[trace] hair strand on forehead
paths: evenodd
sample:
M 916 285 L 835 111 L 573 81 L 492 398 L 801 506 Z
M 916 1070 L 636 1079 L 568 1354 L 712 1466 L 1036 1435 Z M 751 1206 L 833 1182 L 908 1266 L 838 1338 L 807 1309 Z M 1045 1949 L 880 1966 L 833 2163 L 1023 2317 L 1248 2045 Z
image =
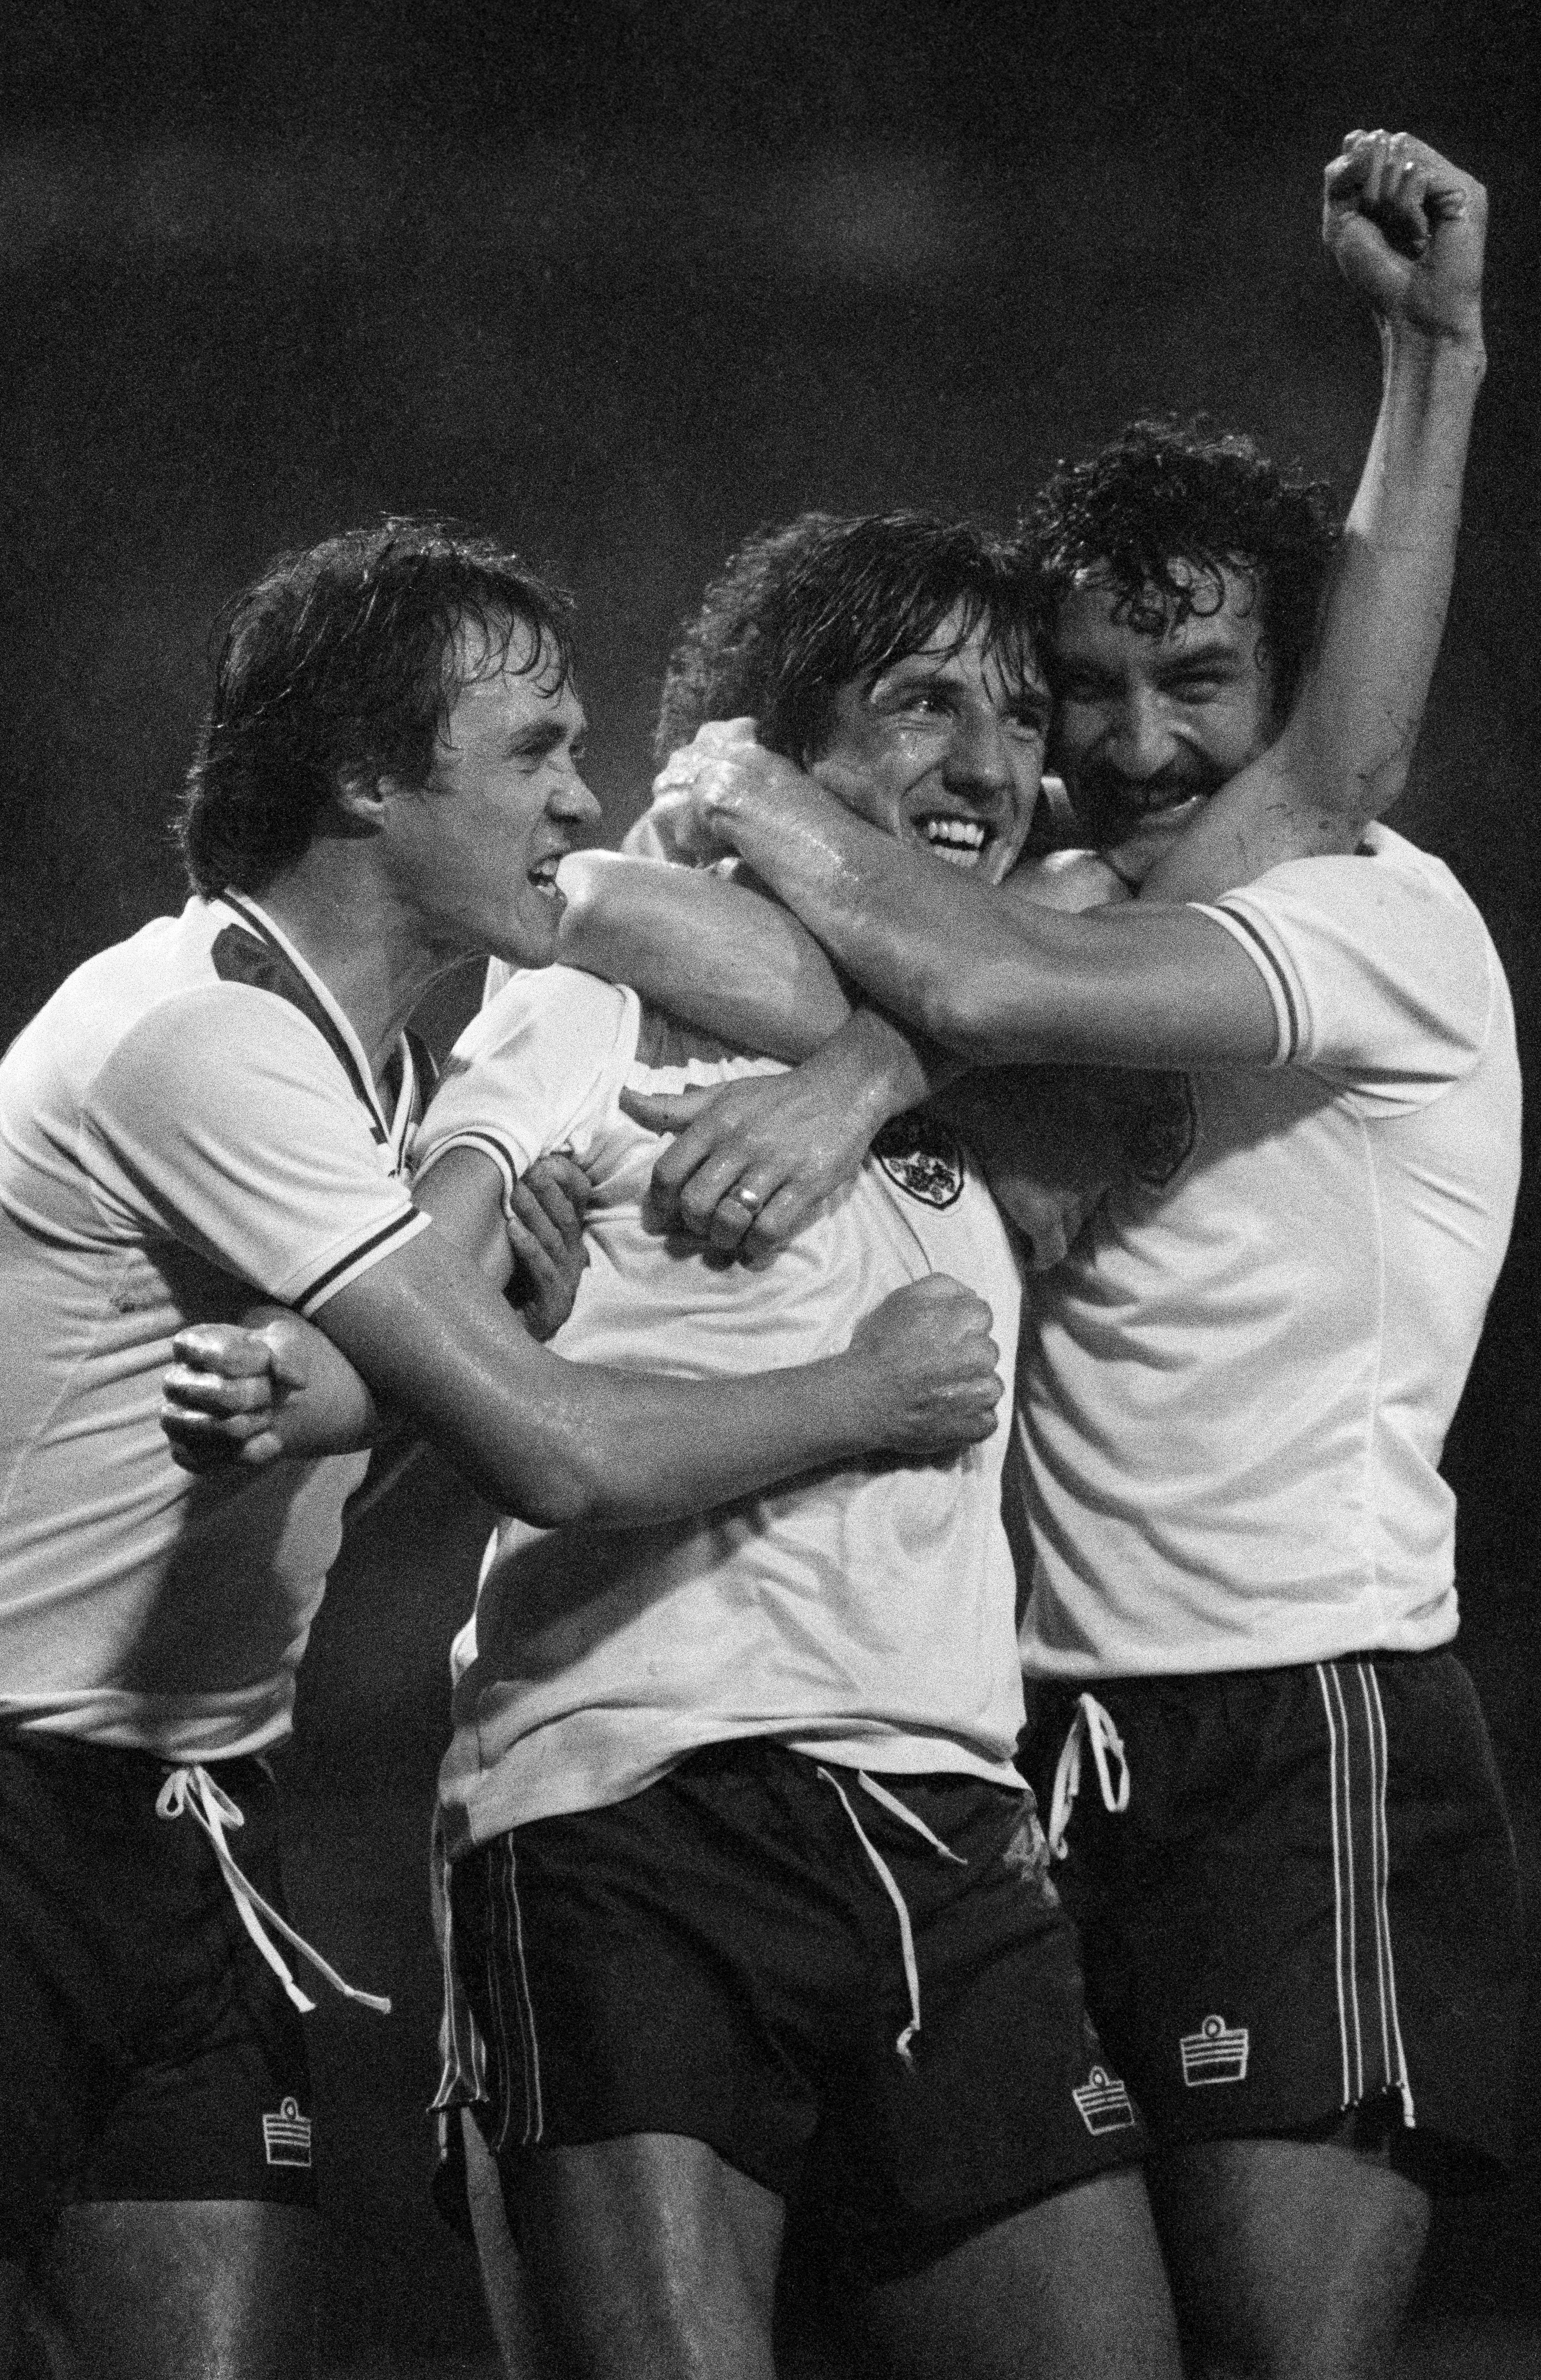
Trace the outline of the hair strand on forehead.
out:
M 1199 425 L 1147 419 L 1134 422 L 1087 462 L 1060 465 L 1027 515 L 1025 525 L 1043 573 L 1050 668 L 1052 623 L 1059 606 L 1074 586 L 1090 578 L 1112 594 L 1114 615 L 1142 634 L 1160 636 L 1224 605 L 1227 573 L 1249 582 L 1256 591 L 1260 634 L 1278 708 L 1288 710 L 1314 640 L 1329 564 L 1341 536 L 1341 509 L 1329 486 L 1281 471 L 1244 434 L 1207 435 Z
M 1039 584 L 1031 554 L 1020 540 L 915 513 L 843 517 L 814 511 L 782 528 L 757 532 L 732 557 L 675 649 L 663 691 L 654 750 L 662 760 L 708 721 L 752 715 L 768 747 L 806 764 L 824 747 L 836 693 L 925 647 L 945 623 L 954 619 L 959 647 L 985 623 L 988 649 L 1010 678 L 1031 676 Z

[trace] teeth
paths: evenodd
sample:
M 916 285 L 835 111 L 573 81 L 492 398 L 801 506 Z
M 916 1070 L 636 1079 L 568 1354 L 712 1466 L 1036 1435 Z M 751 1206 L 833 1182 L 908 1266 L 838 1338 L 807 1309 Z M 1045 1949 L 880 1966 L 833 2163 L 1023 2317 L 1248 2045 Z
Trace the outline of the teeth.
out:
M 964 847 L 935 843 L 933 849 L 946 863 L 965 870 L 971 869 L 977 865 L 982 855 L 982 846 Z
M 931 849 L 943 855 L 943 859 L 951 859 L 953 852 L 963 852 L 975 860 L 984 847 L 984 822 L 979 819 L 923 819 L 918 824 Z

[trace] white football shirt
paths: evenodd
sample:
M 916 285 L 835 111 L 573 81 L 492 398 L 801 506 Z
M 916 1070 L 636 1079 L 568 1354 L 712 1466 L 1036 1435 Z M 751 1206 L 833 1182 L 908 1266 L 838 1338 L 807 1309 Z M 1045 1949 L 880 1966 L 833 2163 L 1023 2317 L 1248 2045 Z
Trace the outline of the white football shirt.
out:
M 692 1749 L 720 1740 L 767 1735 L 828 1760 L 889 1772 L 957 1771 L 1015 1785 L 1011 1756 L 1023 1715 L 1013 1638 L 1014 1579 L 1000 1513 L 1005 1415 L 989 1440 L 944 1461 L 838 1467 L 692 1520 L 649 1530 L 540 1532 L 506 1521 L 489 1552 L 473 1625 L 457 1649 L 454 1737 L 440 1782 L 451 1852 L 538 1817 L 617 1801 L 645 1787 Z M 480 1147 L 512 1181 L 540 1153 L 565 1146 L 595 1181 L 587 1230 L 591 1259 L 556 1346 L 564 1356 L 626 1369 L 710 1378 L 804 1363 L 843 1349 L 857 1323 L 892 1290 L 938 1270 L 962 1280 L 989 1302 L 1004 1366 L 1013 1362 L 1020 1283 L 1007 1232 L 969 1158 L 940 1127 L 892 1128 L 861 1172 L 775 1259 L 752 1270 L 661 1232 L 648 1212 L 648 1181 L 664 1142 L 621 1113 L 621 1087 L 664 1092 L 776 1070 L 644 1011 L 634 993 L 559 967 L 512 978 L 459 1040 L 418 1142 L 420 1169 L 453 1145 Z
M 0 1276 L 8 1345 L 0 1376 L 0 1720 L 187 1759 L 229 1756 L 266 1746 L 288 1728 L 296 1670 L 340 1535 L 342 1504 L 367 1465 L 364 1455 L 191 1477 L 174 1464 L 157 1416 L 174 1333 L 195 1321 L 235 1318 L 260 1293 L 313 1317 L 337 1290 L 427 1225 L 400 1179 L 419 1098 L 409 1046 L 402 1041 L 389 1112 L 382 1105 L 358 1038 L 325 986 L 254 901 L 229 895 L 155 921 L 70 976 L 0 1062 Z
M 1506 1245 L 1518 1182 L 1520 1093 L 1512 1011 L 1500 964 L 1478 913 L 1445 866 L 1380 827 L 1356 856 L 1288 863 L 1206 909 L 1257 965 L 1274 1003 L 1279 1036 L 1272 1067 L 1207 1071 L 1187 1078 L 1187 1130 L 1152 1155 L 1147 1178 L 1115 1187 L 1058 1270 L 1036 1281 L 1019 1385 L 1020 1466 L 1037 1561 L 1022 1645 L 1028 1672 L 1071 1678 L 1202 1671 L 1316 1661 L 1363 1649 L 1423 1650 L 1454 1634 L 1453 1498 L 1437 1468 Z

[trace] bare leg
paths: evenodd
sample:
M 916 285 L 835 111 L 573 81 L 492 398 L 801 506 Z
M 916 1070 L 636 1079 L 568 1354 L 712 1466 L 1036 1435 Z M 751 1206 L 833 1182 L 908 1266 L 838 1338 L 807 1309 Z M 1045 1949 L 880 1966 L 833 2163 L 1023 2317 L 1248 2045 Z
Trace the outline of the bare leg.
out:
M 1389 2374 L 1427 2230 L 1431 2204 L 1427 2192 L 1377 2155 L 1331 2143 L 1252 2140 L 1201 2144 L 1167 2153 L 1151 2169 L 1152 2191 L 1193 2371 L 1202 2380 L 1380 2380 Z
M 507 2380 L 548 2380 L 552 2370 L 540 2338 L 532 2289 L 508 2223 L 497 2165 L 468 2112 L 461 2111 L 468 2204 L 489 2317 Z
M 86 2380 L 306 2380 L 315 2370 L 313 2278 L 314 2216 L 306 2210 L 243 2202 L 135 2202 L 82 2204 L 65 2208 L 37 2279 L 36 2317 L 55 2371 Z
M 1180 2366 L 1175 2322 L 1148 2201 L 1137 2172 L 1105 2175 L 1050 2196 L 982 2231 L 903 2281 L 884 2283 L 871 2293 L 870 2313 L 892 2373 L 928 2380 L 942 2373 L 974 2380 L 1178 2380 Z
M 695 2139 L 646 2133 L 578 2147 L 535 2151 L 518 2159 L 510 2184 L 521 2247 L 536 2281 L 550 2335 L 563 2349 L 562 2371 L 573 2380 L 774 2380 L 770 2341 L 773 2291 L 783 2228 L 783 2202 Z

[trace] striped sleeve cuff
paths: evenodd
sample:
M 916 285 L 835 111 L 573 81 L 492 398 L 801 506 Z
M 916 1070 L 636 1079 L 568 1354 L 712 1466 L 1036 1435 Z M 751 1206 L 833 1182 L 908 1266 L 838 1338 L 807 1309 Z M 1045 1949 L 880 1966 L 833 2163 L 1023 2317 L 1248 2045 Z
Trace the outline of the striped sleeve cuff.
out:
M 289 1301 L 303 1318 L 311 1318 L 333 1295 L 412 1239 L 430 1224 L 431 1217 L 410 1205 L 386 1223 L 333 1257 L 314 1279 L 291 1294 Z
M 415 1180 L 421 1181 L 449 1150 L 458 1148 L 471 1148 L 487 1159 L 497 1168 L 503 1184 L 502 1207 L 505 1221 L 512 1220 L 513 1195 L 521 1169 L 520 1152 L 491 1133 L 481 1128 L 469 1127 L 454 1133 L 434 1146 L 428 1157 L 415 1167 Z
M 1195 904 L 1202 913 L 1225 929 L 1251 959 L 1262 978 L 1273 1006 L 1278 1039 L 1269 1065 L 1280 1068 L 1299 1060 L 1304 1039 L 1301 998 L 1279 952 L 1265 934 L 1256 919 L 1241 907 L 1225 905 Z

